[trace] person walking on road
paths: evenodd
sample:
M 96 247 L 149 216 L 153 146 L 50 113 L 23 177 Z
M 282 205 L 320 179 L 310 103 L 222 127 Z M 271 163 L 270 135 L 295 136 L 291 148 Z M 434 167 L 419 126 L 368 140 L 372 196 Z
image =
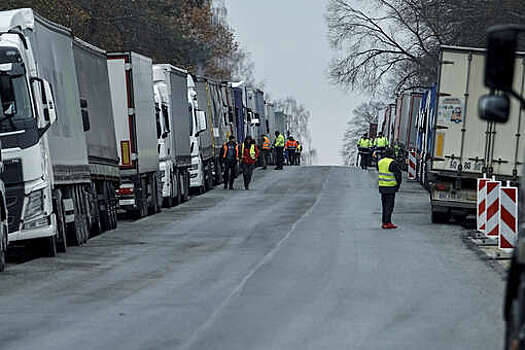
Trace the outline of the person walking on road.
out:
M 289 165 L 294 166 L 292 165 L 296 165 L 296 155 L 297 143 L 291 135 L 286 142 L 285 147 L 288 157 Z
M 394 208 L 396 191 L 397 193 L 402 182 L 402 178 L 401 169 L 398 163 L 393 158 L 395 153 L 388 147 L 384 152 L 384 158 L 379 161 L 378 165 L 379 175 L 378 174 L 379 191 L 381 195 L 382 207 L 382 229 L 397 229 L 396 225 L 392 224 L 392 215 Z
M 360 165 L 363 170 L 367 169 L 371 152 L 372 145 L 372 141 L 368 138 L 368 134 L 366 132 L 360 139 L 358 143 L 358 149 L 360 160 Z
M 284 155 L 285 139 L 283 135 L 278 131 L 276 131 L 275 134 L 276 137 L 274 145 L 276 153 L 276 166 L 275 170 L 283 170 L 284 160 Z
M 302 148 L 302 144 L 297 141 L 296 158 L 296 165 L 299 166 L 301 165 L 301 160 Z
M 236 143 L 235 138 L 233 135 L 229 137 L 229 141 L 223 145 L 220 156 L 224 166 L 224 189 L 227 189 L 229 184 L 229 189 L 233 190 L 234 183 L 236 174 L 237 163 L 239 158 L 239 151 L 237 141 Z
M 252 136 L 247 136 L 243 144 L 242 149 L 242 167 L 244 182 L 245 190 L 249 190 L 249 188 L 257 159 L 259 156 L 259 150 L 255 142 L 251 137 Z
M 263 170 L 267 169 L 268 162 L 271 149 L 271 142 L 269 138 L 265 135 L 263 135 L 262 138 L 262 168 Z
M 384 136 L 382 132 L 379 132 L 378 137 L 374 140 L 373 145 L 375 147 L 377 159 L 379 161 L 383 156 L 386 149 L 389 145 L 389 143 L 388 139 Z

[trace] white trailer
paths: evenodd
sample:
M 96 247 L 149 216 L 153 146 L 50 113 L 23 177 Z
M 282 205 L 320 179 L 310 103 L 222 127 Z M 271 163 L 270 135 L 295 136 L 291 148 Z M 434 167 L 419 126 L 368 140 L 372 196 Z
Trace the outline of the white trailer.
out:
M 158 145 L 155 112 L 152 59 L 133 52 L 122 52 L 120 53 L 108 53 L 108 67 L 116 141 L 120 164 L 121 183 L 117 193 L 120 211 L 131 213 L 139 218 L 160 211 L 162 193 L 159 185 L 160 181 Z
M 483 84 L 483 76 L 485 61 L 485 51 L 481 49 L 457 47 L 442 47 L 438 88 L 438 99 L 433 136 L 433 154 L 429 178 L 431 189 L 432 217 L 434 221 L 445 221 L 451 215 L 462 217 L 470 213 L 474 213 L 476 201 L 476 180 L 484 174 L 500 180 L 517 181 L 522 172 L 521 166 L 525 151 L 520 145 L 525 129 L 525 123 L 521 122 L 522 111 L 517 101 L 513 101 L 511 114 L 508 124 L 497 124 L 480 119 L 478 115 L 478 101 L 481 96 L 490 92 Z M 523 95 L 524 91 L 524 57 L 520 55 L 517 59 L 514 82 L 516 91 Z

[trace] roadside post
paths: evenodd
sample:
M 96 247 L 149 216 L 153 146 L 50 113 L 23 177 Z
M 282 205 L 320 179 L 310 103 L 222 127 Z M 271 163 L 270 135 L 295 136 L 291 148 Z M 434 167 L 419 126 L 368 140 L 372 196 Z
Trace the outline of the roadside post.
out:
M 477 225 L 477 230 L 481 233 L 485 234 L 486 228 L 486 220 L 487 198 L 487 183 L 491 180 L 485 177 L 485 173 L 483 177 L 477 180 L 477 207 L 476 211 L 477 213 L 476 217 Z
M 416 153 L 414 150 L 410 150 L 409 152 L 408 165 L 408 179 L 411 180 L 416 180 Z
M 496 182 L 494 178 L 486 183 L 487 191 L 486 227 L 485 233 L 487 237 L 495 240 L 499 238 L 499 224 L 500 196 L 500 192 L 501 182 L 497 180 Z
M 512 252 L 516 244 L 517 239 L 518 221 L 518 188 L 510 186 L 508 180 L 506 186 L 500 188 L 500 204 L 499 227 L 499 249 L 508 253 Z

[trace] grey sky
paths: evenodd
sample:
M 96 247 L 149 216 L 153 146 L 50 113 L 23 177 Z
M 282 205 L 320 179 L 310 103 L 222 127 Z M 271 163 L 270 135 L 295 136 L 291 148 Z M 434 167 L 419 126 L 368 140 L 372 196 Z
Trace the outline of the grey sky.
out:
M 351 112 L 363 99 L 356 94 L 343 92 L 328 81 L 326 72 L 332 53 L 328 46 L 326 22 L 324 18 L 327 0 L 226 0 L 229 21 L 235 30 L 241 45 L 251 52 L 256 71 L 256 80 L 266 82 L 266 89 L 275 97 L 294 96 L 312 112 L 311 126 L 314 146 L 319 151 L 319 163 L 325 165 L 343 163 L 340 155 L 341 141 L 345 126 Z

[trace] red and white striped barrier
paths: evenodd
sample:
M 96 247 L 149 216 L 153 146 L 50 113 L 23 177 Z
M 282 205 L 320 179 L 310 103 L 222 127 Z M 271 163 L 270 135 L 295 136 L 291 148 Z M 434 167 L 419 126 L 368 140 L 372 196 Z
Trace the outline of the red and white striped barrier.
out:
M 415 180 L 416 178 L 416 152 L 412 150 L 410 152 L 409 150 L 408 167 L 408 179 L 411 180 Z
M 492 239 L 499 239 L 499 220 L 500 198 L 500 192 L 501 182 L 492 180 L 487 182 L 486 186 L 487 188 L 487 198 L 486 221 L 486 228 L 485 232 L 486 236 Z
M 516 244 L 518 231 L 518 187 L 512 187 L 508 185 L 500 188 L 500 203 L 499 236 L 499 249 L 508 252 L 512 252 Z
M 477 180 L 477 216 L 476 214 L 477 222 L 477 230 L 482 233 L 485 233 L 486 227 L 486 220 L 487 198 L 487 182 L 491 180 L 486 178 L 482 178 Z

